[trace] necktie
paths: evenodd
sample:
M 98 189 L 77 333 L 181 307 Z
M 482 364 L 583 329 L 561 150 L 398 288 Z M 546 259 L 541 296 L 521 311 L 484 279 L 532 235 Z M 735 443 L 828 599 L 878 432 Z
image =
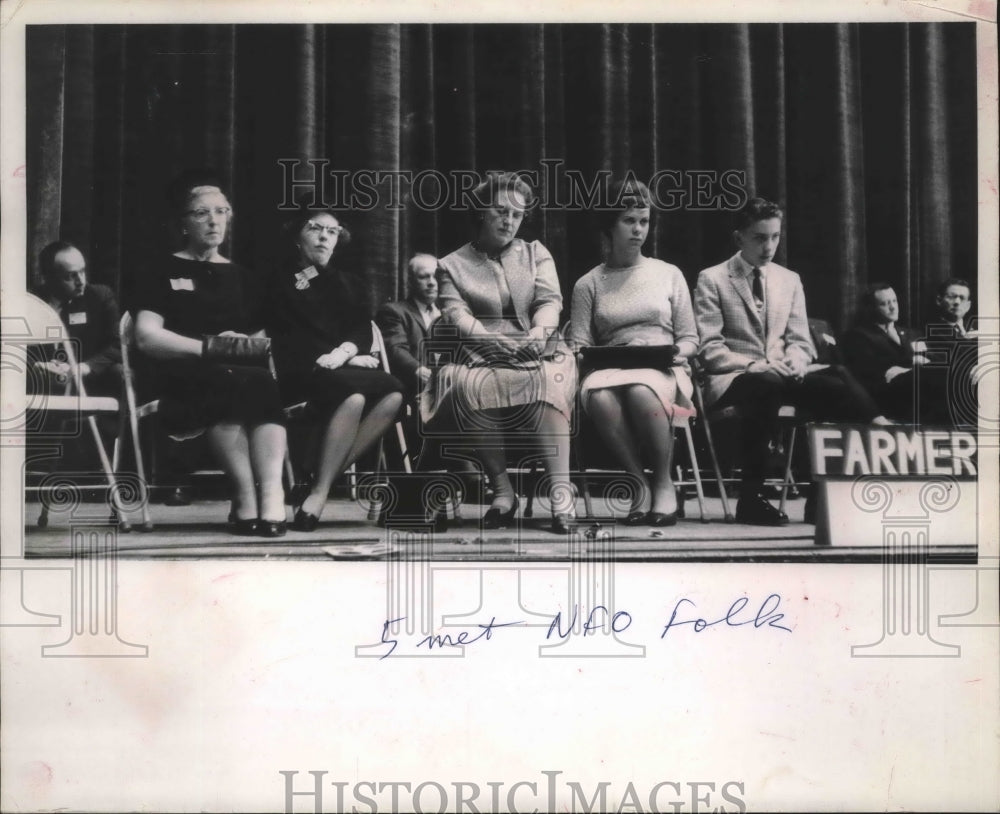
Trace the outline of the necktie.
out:
M 886 329 L 886 332 L 890 338 L 895 344 L 899 345 L 901 340 L 897 331 L 893 323 L 889 323 Z
M 753 296 L 759 305 L 763 305 L 764 296 L 761 278 L 761 272 L 758 267 L 754 267 L 752 271 L 753 280 L 752 285 L 752 290 Z

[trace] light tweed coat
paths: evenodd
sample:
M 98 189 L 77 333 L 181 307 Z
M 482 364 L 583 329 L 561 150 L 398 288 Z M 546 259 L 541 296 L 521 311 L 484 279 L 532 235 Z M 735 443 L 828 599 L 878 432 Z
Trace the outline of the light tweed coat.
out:
M 700 339 L 699 358 L 706 377 L 703 393 L 709 406 L 722 396 L 737 376 L 744 372 L 751 362 L 765 360 L 776 362 L 796 357 L 804 363 L 810 363 L 817 356 L 810 336 L 803 288 L 798 274 L 774 263 L 766 265 L 766 309 L 763 323 L 753 301 L 750 281 L 744 274 L 737 254 L 724 263 L 701 271 L 695 291 L 694 308 Z

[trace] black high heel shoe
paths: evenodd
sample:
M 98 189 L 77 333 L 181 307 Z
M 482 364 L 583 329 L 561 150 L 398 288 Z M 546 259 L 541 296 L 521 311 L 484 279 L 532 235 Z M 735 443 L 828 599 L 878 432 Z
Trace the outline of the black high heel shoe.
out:
M 275 538 L 285 536 L 287 532 L 287 524 L 286 520 L 276 521 L 257 519 L 257 534 L 262 537 L 271 538 Z
M 498 529 L 508 527 L 515 518 L 519 507 L 519 498 L 515 496 L 514 501 L 510 509 L 505 512 L 501 512 L 498 508 L 492 507 L 483 515 L 482 526 L 485 529 Z
M 317 527 L 319 522 L 318 516 L 304 511 L 301 507 L 296 512 L 293 519 L 292 528 L 297 531 L 310 532 L 314 531 Z

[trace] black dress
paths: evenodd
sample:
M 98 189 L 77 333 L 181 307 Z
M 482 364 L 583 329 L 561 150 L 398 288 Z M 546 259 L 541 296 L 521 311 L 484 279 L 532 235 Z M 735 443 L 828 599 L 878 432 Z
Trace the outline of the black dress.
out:
M 309 401 L 312 408 L 327 416 L 352 394 L 364 394 L 368 407 L 388 394 L 405 391 L 402 382 L 381 370 L 346 366 L 333 370 L 317 367 L 316 360 L 348 340 L 357 346 L 359 355 L 367 355 L 372 343 L 371 322 L 363 301 L 342 273 L 332 268 L 318 271 L 313 277 L 311 267 L 309 272 L 281 271 L 273 281 L 267 321 L 268 334 L 272 339 L 280 389 L 285 405 Z
M 284 417 L 277 385 L 268 369 L 261 367 L 209 364 L 200 358 L 166 359 L 145 359 L 143 373 L 147 374 L 147 385 L 160 400 L 159 413 L 162 426 L 170 434 L 189 433 L 218 423 L 229 422 L 253 426 L 264 423 L 284 424 Z M 134 312 L 147 310 L 163 316 L 164 328 L 180 335 L 196 339 L 229 331 L 248 334 L 259 328 L 258 306 L 250 292 L 254 289 L 250 271 L 234 263 L 213 263 L 170 256 L 153 266 L 150 273 L 138 284 Z

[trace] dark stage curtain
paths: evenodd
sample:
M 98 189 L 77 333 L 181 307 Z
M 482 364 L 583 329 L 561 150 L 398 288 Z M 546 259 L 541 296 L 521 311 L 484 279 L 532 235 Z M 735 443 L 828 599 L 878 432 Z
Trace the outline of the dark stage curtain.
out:
M 227 179 L 236 214 L 227 251 L 234 259 L 267 273 L 279 261 L 278 225 L 287 172 L 278 161 L 299 161 L 297 179 L 325 170 L 368 179 L 367 191 L 345 217 L 356 238 L 338 260 L 365 277 L 371 305 L 402 295 L 402 262 L 416 250 L 447 254 L 468 239 L 468 217 L 442 206 L 416 207 L 410 191 L 374 174 L 404 170 L 421 175 L 420 200 L 436 204 L 441 174 L 522 168 L 539 174 L 549 206 L 533 215 L 521 235 L 539 238 L 554 252 L 567 301 L 574 281 L 602 258 L 590 218 L 569 202 L 569 170 L 589 185 L 600 171 L 635 173 L 643 181 L 661 171 L 660 199 L 672 205 L 657 216 L 646 252 L 680 266 L 693 285 L 698 271 L 732 254 L 731 217 L 710 174 L 738 170 L 750 191 L 786 205 L 786 233 L 778 259 L 804 277 L 810 314 L 846 328 L 861 289 L 876 278 L 896 285 L 908 321 L 919 324 L 934 285 L 952 274 L 975 281 L 977 265 L 976 57 L 974 25 L 960 24 L 825 24 L 37 26 L 28 27 L 29 252 L 58 237 L 77 241 L 89 254 L 94 280 L 116 286 L 125 298 L 150 255 L 174 250 L 164 223 L 163 191 L 170 178 L 186 167 L 212 165 Z

